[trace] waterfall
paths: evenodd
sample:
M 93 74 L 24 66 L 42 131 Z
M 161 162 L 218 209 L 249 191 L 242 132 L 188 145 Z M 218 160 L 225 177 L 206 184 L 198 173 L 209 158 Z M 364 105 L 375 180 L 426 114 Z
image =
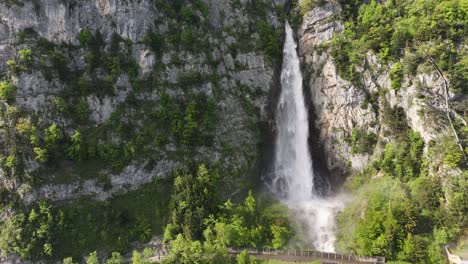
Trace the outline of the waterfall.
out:
M 277 129 L 274 168 L 274 174 L 269 185 L 270 189 L 293 210 L 304 229 L 304 234 L 317 250 L 333 252 L 335 239 L 334 230 L 335 215 L 341 204 L 336 199 L 320 197 L 314 190 L 314 176 L 308 142 L 309 132 L 308 115 L 304 100 L 302 81 L 299 59 L 296 50 L 297 46 L 293 38 L 293 32 L 287 21 L 285 27 L 286 37 L 283 52 L 283 62 L 281 76 L 281 92 L 276 111 L 276 125 Z

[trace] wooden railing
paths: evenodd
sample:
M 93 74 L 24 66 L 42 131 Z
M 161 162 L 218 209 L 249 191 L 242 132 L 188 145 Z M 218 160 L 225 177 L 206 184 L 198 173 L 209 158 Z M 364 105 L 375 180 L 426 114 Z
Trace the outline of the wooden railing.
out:
M 364 263 L 374 263 L 376 264 L 385 263 L 385 257 L 375 256 L 371 257 L 365 256 L 357 256 L 353 255 L 343 254 L 328 252 L 312 251 L 302 250 L 286 249 L 282 250 L 266 249 L 246 248 L 239 247 L 239 248 L 230 247 L 228 249 L 229 253 L 234 254 L 238 254 L 245 250 L 247 250 L 250 254 L 255 255 L 266 256 L 264 257 L 273 256 L 280 256 L 291 259 L 298 259 L 307 261 L 320 260 L 331 260 L 339 262 Z

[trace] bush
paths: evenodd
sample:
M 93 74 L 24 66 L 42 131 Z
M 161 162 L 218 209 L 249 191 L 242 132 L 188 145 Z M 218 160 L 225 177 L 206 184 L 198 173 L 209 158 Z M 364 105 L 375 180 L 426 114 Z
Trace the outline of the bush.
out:
M 43 163 L 47 162 L 48 158 L 48 154 L 46 149 L 38 148 L 40 147 L 36 147 L 33 149 L 36 155 L 35 159 L 42 163 Z
M 21 62 L 28 66 L 29 65 L 32 63 L 33 54 L 31 49 L 25 48 L 24 48 L 19 51 L 19 53 Z
M 46 143 L 48 147 L 53 147 L 62 139 L 63 135 L 63 134 L 60 128 L 54 123 L 45 129 L 45 136 L 44 140 Z
M 403 79 L 403 67 L 401 63 L 400 62 L 396 62 L 392 67 L 390 71 L 391 87 L 393 89 L 396 91 L 400 90 L 401 86 L 401 83 Z
M 282 43 L 281 36 L 276 29 L 265 21 L 261 20 L 262 21 L 257 22 L 257 26 L 258 30 L 259 38 L 257 45 L 258 49 L 264 52 L 264 53 L 270 60 L 275 61 L 281 58 L 282 54 L 281 43 Z
M 30 134 L 32 129 L 32 122 L 24 118 L 19 118 L 15 127 L 17 132 L 22 136 L 26 136 Z
M 77 38 L 81 45 L 83 46 L 88 44 L 92 42 L 93 36 L 92 31 L 88 28 L 86 28 L 81 30 Z
M 239 254 L 238 254 L 236 258 L 237 264 L 256 264 L 257 262 L 255 258 L 255 257 L 250 255 L 248 250 L 244 250 Z
M 454 168 L 461 165 L 464 158 L 462 151 L 456 143 L 452 141 L 448 141 L 444 144 L 445 148 L 445 152 L 444 163 L 445 164 L 450 167 Z
M 367 133 L 363 130 L 362 129 L 354 128 L 352 131 L 351 140 L 352 154 L 355 154 L 372 153 L 373 150 L 378 139 L 376 134 L 371 132 Z
M 0 99 L 5 100 L 12 100 L 14 99 L 14 95 L 16 88 L 12 83 L 6 81 L 2 81 L 1 83 L 0 81 Z
M 17 159 L 15 155 L 10 155 L 6 157 L 5 165 L 7 168 L 11 168 L 15 167 L 17 163 Z

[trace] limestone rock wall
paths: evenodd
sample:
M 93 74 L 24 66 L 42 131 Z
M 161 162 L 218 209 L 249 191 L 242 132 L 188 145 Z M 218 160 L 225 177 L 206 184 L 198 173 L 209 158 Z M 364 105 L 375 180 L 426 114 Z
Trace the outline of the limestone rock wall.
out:
M 15 3 L 0 1 L 0 78 L 16 85 L 14 102 L 8 102 L 2 109 L 4 114 L 10 106 L 16 107 L 20 113 L 12 120 L 3 119 L 11 125 L 2 129 L 2 157 L 16 155 L 19 166 L 13 170 L 3 167 L 0 181 L 4 187 L 19 193 L 27 204 L 39 199 L 62 200 L 89 194 L 103 200 L 116 192 L 134 189 L 156 177 L 166 175 L 189 160 L 220 165 L 222 171 L 230 171 L 235 177 L 226 180 L 226 186 L 235 186 L 240 178 L 245 177 L 257 167 L 260 122 L 267 122 L 272 117 L 267 108 L 272 89 L 276 86 L 275 71 L 279 64 L 277 58 L 268 58 L 258 47 L 259 38 L 255 24 L 262 19 L 274 30 L 282 33 L 283 27 L 275 11 L 284 4 L 281 0 L 268 2 L 262 11 L 251 7 L 252 1 L 239 1 L 207 0 L 181 5 L 171 10 L 179 2 L 143 0 L 136 1 L 102 0 L 69 1 L 57 0 L 20 0 Z M 43 164 L 38 161 L 29 140 L 17 135 L 14 128 L 20 117 L 29 120 L 39 129 L 41 139 L 46 127 L 53 123 L 58 124 L 64 135 L 62 156 L 66 155 L 66 147 L 71 144 L 71 136 L 77 131 L 96 131 L 106 136 L 98 136 L 96 145 L 107 144 L 119 146 L 136 141 L 123 138 L 109 125 L 117 120 L 123 124 L 132 124 L 133 128 L 129 133 L 139 133 L 145 129 L 145 121 L 151 114 L 139 107 L 145 104 L 159 110 L 162 93 L 185 105 L 196 96 L 204 97 L 215 102 L 216 122 L 210 139 L 199 146 L 182 146 L 170 138 L 163 146 L 151 144 L 144 148 L 151 154 L 131 160 L 116 172 L 100 165 L 91 175 L 79 176 L 73 169 L 76 161 L 58 159 L 60 164 Z M 87 29 L 102 36 L 101 54 L 108 54 L 116 47 L 111 44 L 116 34 L 121 40 L 118 47 L 121 60 L 136 61 L 137 73 L 132 73 L 122 70 L 115 77 L 105 69 L 110 62 L 103 61 L 89 73 L 89 51 L 77 40 L 80 33 Z M 62 53 L 66 66 L 74 79 L 103 84 L 110 83 L 111 92 L 104 92 L 102 85 L 92 86 L 85 94 L 73 95 L 76 83 L 59 78 L 55 69 L 45 70 L 51 63 L 49 55 L 37 48 L 40 41 L 54 45 L 50 52 Z M 87 110 L 87 121 L 83 122 L 57 111 L 57 100 L 62 98 L 74 108 L 79 101 Z M 20 63 L 19 50 L 27 48 L 33 51 L 32 67 L 14 75 L 6 64 L 10 59 Z M 113 187 L 105 191 L 92 179 L 101 174 L 108 175 Z M 156 35 L 163 48 L 159 51 L 149 45 L 147 39 L 150 32 Z M 179 44 L 184 37 L 193 37 L 193 51 Z M 189 7 L 191 13 L 185 17 L 182 13 L 184 7 Z M 18 144 L 9 144 L 14 136 Z M 179 152 L 194 151 L 188 156 Z M 142 169 L 151 162 L 151 169 Z M 142 150 L 132 149 L 133 154 Z M 157 130 L 153 134 L 165 133 Z

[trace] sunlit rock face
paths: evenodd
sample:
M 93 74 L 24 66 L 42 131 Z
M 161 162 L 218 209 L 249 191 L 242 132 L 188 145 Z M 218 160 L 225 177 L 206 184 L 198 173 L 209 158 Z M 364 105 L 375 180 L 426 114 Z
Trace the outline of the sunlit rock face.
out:
M 160 107 L 161 94 L 166 95 L 185 105 L 199 96 L 214 102 L 215 121 L 209 139 L 204 139 L 195 146 L 183 146 L 170 138 L 163 146 L 152 143 L 144 149 L 149 153 L 140 158 L 133 158 L 117 171 L 102 167 L 91 175 L 78 176 L 72 171 L 51 168 L 37 161 L 31 145 L 22 144 L 19 158 L 23 165 L 20 177 L 0 177 L 1 185 L 13 190 L 21 190 L 21 197 L 28 204 L 38 199 L 55 200 L 75 199 L 83 195 L 89 195 L 99 199 L 106 199 L 115 193 L 134 189 L 156 177 L 163 177 L 189 160 L 196 163 L 219 164 L 231 178 L 226 180 L 225 187 L 235 189 L 241 181 L 257 175 L 260 143 L 262 139 L 260 124 L 272 123 L 272 114 L 268 109 L 272 91 L 279 83 L 277 74 L 281 58 L 268 58 L 258 46 L 260 39 L 255 24 L 261 19 L 281 36 L 284 27 L 275 10 L 283 7 L 283 1 L 271 1 L 261 10 L 251 8 L 252 1 L 242 1 L 238 4 L 221 0 L 200 1 L 199 6 L 183 5 L 193 11 L 190 26 L 196 33 L 193 47 L 181 46 L 180 33 L 189 27 L 182 22 L 180 6 L 171 10 L 178 2 L 167 1 L 169 6 L 158 6 L 157 1 L 88 0 L 84 1 L 41 0 L 36 1 L 21 0 L 14 2 L 0 1 L 0 74 L 16 86 L 14 106 L 21 112 L 21 118 L 31 119 L 41 132 L 52 123 L 58 124 L 64 135 L 64 146 L 68 146 L 71 136 L 78 130 L 97 130 L 116 120 L 130 125 L 133 134 L 145 130 L 145 119 L 155 115 L 142 107 L 149 104 L 156 112 Z M 87 72 L 89 51 L 77 38 L 87 28 L 95 35 L 98 31 L 103 41 L 100 52 L 106 56 L 117 47 L 111 43 L 116 36 L 122 39 L 117 48 L 126 61 L 135 62 L 136 72 L 122 70 L 112 78 L 102 68 L 109 67 L 109 61 L 103 59 L 92 72 Z M 40 39 L 55 46 L 52 51 L 62 54 L 70 73 L 65 79 L 60 79 L 52 67 L 50 54 L 36 48 Z M 8 60 L 19 62 L 19 51 L 24 48 L 33 50 L 33 67 L 14 76 L 9 73 Z M 58 111 L 56 101 L 64 97 L 75 107 L 78 101 L 86 108 L 86 121 L 79 121 Z M 118 136 L 114 127 L 107 127 L 104 137 L 97 139 L 97 145 L 106 143 L 124 146 L 129 140 Z M 90 87 L 83 96 L 72 92 L 78 79 L 92 82 L 99 80 L 98 85 Z M 157 35 L 163 48 L 157 50 L 148 43 L 148 32 Z M 96 180 L 97 175 L 107 175 L 113 188 L 103 189 Z M 188 149 L 197 153 L 187 156 L 180 154 Z M 155 130 L 154 136 L 169 133 Z M 8 155 L 8 146 L 4 146 L 2 154 Z M 11 141 L 2 133 L 3 142 Z M 278 37 L 278 46 L 283 41 Z M 143 149 L 134 149 L 136 154 Z M 72 160 L 68 167 L 74 167 Z M 112 92 L 103 92 L 105 88 Z

